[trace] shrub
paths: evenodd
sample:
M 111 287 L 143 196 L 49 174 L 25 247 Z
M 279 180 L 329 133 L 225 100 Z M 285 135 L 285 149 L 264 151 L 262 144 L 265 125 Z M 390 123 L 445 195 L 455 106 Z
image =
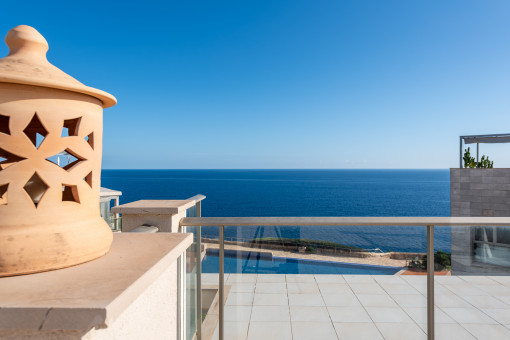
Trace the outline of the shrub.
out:
M 489 160 L 488 156 L 483 155 L 480 162 L 476 162 L 473 156 L 472 158 L 470 152 L 470 147 L 468 147 L 465 151 L 463 158 L 464 162 L 464 167 L 467 168 L 493 168 L 493 161 Z

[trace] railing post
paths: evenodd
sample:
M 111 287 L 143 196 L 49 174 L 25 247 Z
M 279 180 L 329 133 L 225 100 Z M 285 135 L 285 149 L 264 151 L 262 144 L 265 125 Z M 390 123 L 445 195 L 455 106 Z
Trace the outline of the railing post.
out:
M 201 266 L 201 226 L 197 226 L 197 257 L 198 255 L 197 264 L 197 323 L 197 330 L 196 332 L 197 336 L 197 340 L 201 340 L 202 330 L 202 286 L 201 277 L 202 273 Z M 201 217 L 201 201 L 196 202 L 196 217 Z
M 219 340 L 224 340 L 224 226 L 219 226 L 219 236 L 220 240 L 219 249 Z
M 427 225 L 427 336 L 428 340 L 434 340 L 434 259 L 434 225 Z

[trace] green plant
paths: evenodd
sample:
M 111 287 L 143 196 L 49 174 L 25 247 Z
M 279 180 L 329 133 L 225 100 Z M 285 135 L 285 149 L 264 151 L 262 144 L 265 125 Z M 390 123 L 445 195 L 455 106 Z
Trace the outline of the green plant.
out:
M 250 243 L 265 244 L 272 244 L 288 246 L 311 246 L 317 248 L 322 248 L 327 247 L 332 248 L 360 250 L 363 248 L 346 245 L 327 241 L 314 240 L 308 239 L 292 239 L 288 238 L 268 237 L 263 238 L 254 238 Z
M 477 168 L 493 168 L 493 161 L 490 161 L 489 158 L 484 155 L 483 155 L 480 162 L 477 163 Z
M 464 167 L 467 168 L 474 168 L 476 164 L 475 162 L 475 158 L 473 157 L 471 157 L 470 151 L 470 147 L 466 148 L 464 154 L 463 158 L 464 162 Z
M 311 246 L 307 246 L 306 249 L 306 251 L 313 254 L 317 253 L 317 251 L 315 247 Z
M 444 270 L 442 269 L 450 270 L 451 268 L 451 253 L 449 253 L 438 250 L 435 254 L 434 257 L 434 270 Z M 427 269 L 427 257 L 426 254 L 421 262 L 421 266 L 419 266 L 423 269 Z
M 474 157 L 471 157 L 470 151 L 470 147 L 468 147 L 465 151 L 463 158 L 465 168 L 493 168 L 493 161 L 489 160 L 488 156 L 483 155 L 480 162 L 476 162 Z

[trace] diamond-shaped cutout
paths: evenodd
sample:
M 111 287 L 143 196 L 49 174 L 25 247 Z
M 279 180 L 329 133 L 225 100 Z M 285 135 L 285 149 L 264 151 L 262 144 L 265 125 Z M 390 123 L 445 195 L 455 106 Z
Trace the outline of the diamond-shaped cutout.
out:
M 85 139 L 92 149 L 94 149 L 94 134 L 93 132 L 91 133 L 85 137 Z
M 86 160 L 86 159 L 80 156 L 71 150 L 67 149 L 57 154 L 46 159 L 46 160 L 51 162 L 68 171 L 73 167 L 82 161 Z
M 0 171 L 3 170 L 17 162 L 19 162 L 27 158 L 25 158 L 15 155 L 1 148 L 0 149 Z
M 0 205 L 7 205 L 7 193 L 8 185 L 10 184 L 3 184 L 5 185 L 0 185 Z
M 9 116 L 1 115 L 0 113 L 0 133 L 4 133 L 5 134 L 10 135 L 10 129 L 9 124 L 10 118 Z
M 25 185 L 24 189 L 30 197 L 34 204 L 36 208 L 49 187 L 39 176 L 36 171 Z
M 73 119 L 65 120 L 64 121 L 61 136 L 62 137 L 74 136 L 78 136 L 78 133 L 79 125 L 81 121 L 81 117 Z
M 84 179 L 84 180 L 92 189 L 92 172 L 90 172 Z
M 38 116 L 36 112 L 31 121 L 24 130 L 24 132 L 36 148 L 38 148 L 44 140 L 48 133 Z
M 77 185 L 72 185 L 62 184 L 62 201 L 69 201 L 73 202 L 80 203 L 79 198 Z

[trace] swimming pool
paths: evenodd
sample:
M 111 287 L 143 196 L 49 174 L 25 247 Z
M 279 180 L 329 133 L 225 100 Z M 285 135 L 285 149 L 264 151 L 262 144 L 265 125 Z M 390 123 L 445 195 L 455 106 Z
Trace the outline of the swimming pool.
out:
M 367 275 L 394 275 L 403 268 L 399 267 L 380 266 L 363 264 L 357 264 L 338 262 L 311 260 L 280 257 L 274 257 L 271 253 L 251 252 L 240 252 L 229 250 L 225 250 L 224 265 L 224 273 L 245 273 L 268 274 L 344 274 Z M 217 249 L 208 249 L 206 255 L 202 261 L 202 273 L 219 273 L 219 255 Z

